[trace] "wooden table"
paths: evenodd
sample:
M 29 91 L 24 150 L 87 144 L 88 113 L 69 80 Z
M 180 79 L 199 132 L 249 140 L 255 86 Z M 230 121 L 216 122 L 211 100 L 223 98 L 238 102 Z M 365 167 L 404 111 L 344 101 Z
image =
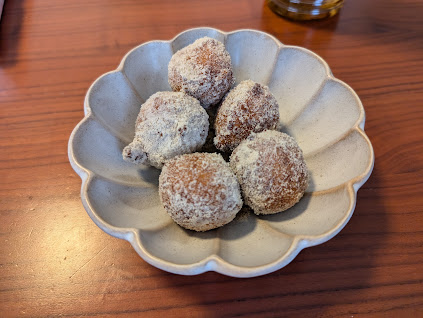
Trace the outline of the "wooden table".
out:
M 241 316 L 263 317 L 423 317 L 423 3 L 418 0 L 348 0 L 339 16 L 319 22 L 299 23 L 284 20 L 273 13 L 259 0 L 218 1 L 172 0 L 163 1 L 37 0 L 6 0 L 0 25 L 0 217 L 0 317 L 94 316 L 211 317 Z M 70 133 L 83 116 L 83 99 L 88 86 L 101 74 L 115 68 L 128 50 L 143 42 L 155 39 L 169 39 L 185 29 L 199 26 L 212 26 L 226 31 L 244 28 L 260 29 L 274 35 L 284 43 L 303 46 L 316 52 L 328 62 L 335 75 L 353 87 L 363 102 L 367 114 L 366 131 L 374 146 L 376 161 L 372 176 L 358 193 L 358 204 L 351 220 L 340 234 L 325 244 L 305 250 L 288 266 L 272 274 L 250 279 L 237 279 L 210 272 L 199 276 L 185 277 L 164 272 L 151 266 L 141 259 L 127 242 L 109 236 L 96 227 L 84 210 L 79 197 L 81 181 L 68 163 L 67 144 Z

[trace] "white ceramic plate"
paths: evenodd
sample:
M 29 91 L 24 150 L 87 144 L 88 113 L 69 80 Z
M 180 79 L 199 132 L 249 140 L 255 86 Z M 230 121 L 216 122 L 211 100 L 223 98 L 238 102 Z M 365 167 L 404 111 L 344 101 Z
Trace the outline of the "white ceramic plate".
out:
M 84 105 L 85 117 L 75 128 L 69 140 L 69 158 L 72 166 L 82 179 L 81 197 L 85 208 L 94 222 L 108 234 L 129 241 L 142 258 L 156 267 L 177 274 L 192 275 L 210 271 L 238 277 L 252 277 L 272 272 L 286 266 L 304 248 L 320 244 L 334 237 L 347 223 L 354 211 L 357 191 L 369 177 L 373 168 L 374 156 L 371 144 L 364 132 L 365 113 L 357 94 L 344 83 L 334 78 L 326 62 L 314 53 L 303 48 L 285 45 L 272 36 L 256 30 L 241 30 L 227 33 L 211 28 L 198 28 L 185 31 L 169 41 L 152 41 L 136 47 L 125 56 L 117 69 L 98 78 L 88 90 Z M 302 148 L 311 174 L 311 184 L 301 202 L 285 212 L 270 216 L 259 217 L 244 211 L 231 223 L 219 229 L 201 233 L 184 230 L 173 222 L 160 204 L 157 187 L 160 170 L 132 165 L 122 160 L 121 151 L 133 138 L 135 120 L 141 104 L 154 92 L 170 90 L 167 78 L 167 65 L 173 53 L 203 36 L 215 38 L 224 43 L 231 56 L 237 83 L 247 78 L 268 85 L 280 104 L 281 129 L 294 137 Z

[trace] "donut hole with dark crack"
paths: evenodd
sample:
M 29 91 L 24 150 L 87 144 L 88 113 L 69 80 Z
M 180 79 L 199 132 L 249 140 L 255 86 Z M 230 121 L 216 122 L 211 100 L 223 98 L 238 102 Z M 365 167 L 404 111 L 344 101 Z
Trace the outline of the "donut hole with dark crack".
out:
M 240 83 L 227 94 L 217 112 L 214 128 L 215 128 L 215 134 L 214 143 L 217 149 L 224 152 L 230 152 L 253 132 L 260 132 L 264 130 L 276 129 L 279 122 L 279 105 L 267 86 L 249 80 L 245 80 Z

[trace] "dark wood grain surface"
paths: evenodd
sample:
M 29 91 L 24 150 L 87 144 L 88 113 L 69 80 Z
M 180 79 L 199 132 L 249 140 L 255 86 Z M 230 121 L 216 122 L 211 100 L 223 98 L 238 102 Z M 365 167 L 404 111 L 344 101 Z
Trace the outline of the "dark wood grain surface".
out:
M 217 1 L 175 0 L 162 1 L 110 0 L 6 0 L 0 26 L 0 317 L 94 316 L 211 317 L 423 317 L 423 2 L 419 0 L 347 0 L 341 14 L 331 19 L 317 22 L 297 23 L 279 18 L 260 0 Z M 356 210 L 351 220 L 340 234 L 325 244 L 305 250 L 288 266 L 272 274 L 250 279 L 237 279 L 211 273 L 190 277 L 173 275 L 152 267 L 140 258 L 127 242 L 109 236 L 96 227 L 84 210 L 79 197 L 81 181 L 71 168 L 67 156 L 67 142 L 72 129 L 83 118 L 83 99 L 88 86 L 101 74 L 115 68 L 128 50 L 143 42 L 156 39 L 169 39 L 185 29 L 200 26 L 211 26 L 227 31 L 243 28 L 259 29 L 274 35 L 284 43 L 303 46 L 316 52 L 328 62 L 334 74 L 354 88 L 363 102 L 367 116 L 366 131 L 373 144 L 376 160 L 372 176 L 359 192 Z

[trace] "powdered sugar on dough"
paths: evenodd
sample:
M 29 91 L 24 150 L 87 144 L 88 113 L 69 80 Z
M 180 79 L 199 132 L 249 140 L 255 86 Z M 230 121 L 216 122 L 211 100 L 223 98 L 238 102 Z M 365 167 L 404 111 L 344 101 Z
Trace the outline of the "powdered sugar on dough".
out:
M 205 141 L 208 134 L 209 123 L 207 113 L 196 99 L 181 92 L 158 92 L 151 96 L 142 106 L 136 122 L 135 137 L 132 143 L 123 149 L 123 158 L 127 161 L 139 164 L 149 164 L 160 169 L 166 161 L 178 155 L 193 152 L 201 148 Z
M 232 151 L 240 142 L 246 138 L 253 132 L 259 132 L 270 129 L 275 129 L 279 122 L 279 106 L 275 98 L 271 93 L 268 87 L 254 82 L 250 80 L 243 81 L 228 93 L 218 110 L 215 125 L 215 134 L 214 143 L 217 149 L 221 151 L 228 152 Z
M 204 231 L 216 228 L 228 223 L 233 220 L 242 206 L 242 202 L 239 184 L 234 174 L 231 170 L 228 163 L 223 159 L 221 155 L 214 153 L 195 153 L 180 156 L 168 161 L 163 168 L 159 178 L 159 192 L 162 203 L 169 214 L 175 222 L 185 228 L 197 231 Z
M 230 159 L 230 165 L 236 175 L 241 186 L 245 203 L 251 207 L 256 214 L 271 214 L 283 211 L 291 207 L 300 200 L 308 186 L 308 171 L 304 160 L 302 151 L 294 139 L 286 134 L 276 131 L 268 131 L 257 133 L 253 133 L 236 148 L 233 152 Z
M 168 77 L 171 88 L 175 91 L 182 91 L 198 99 L 204 108 L 208 108 L 213 105 L 217 104 L 234 83 L 234 79 L 230 56 L 222 43 L 214 39 L 208 37 L 204 37 L 197 40 L 192 44 L 180 50 L 173 55 L 168 66 Z

